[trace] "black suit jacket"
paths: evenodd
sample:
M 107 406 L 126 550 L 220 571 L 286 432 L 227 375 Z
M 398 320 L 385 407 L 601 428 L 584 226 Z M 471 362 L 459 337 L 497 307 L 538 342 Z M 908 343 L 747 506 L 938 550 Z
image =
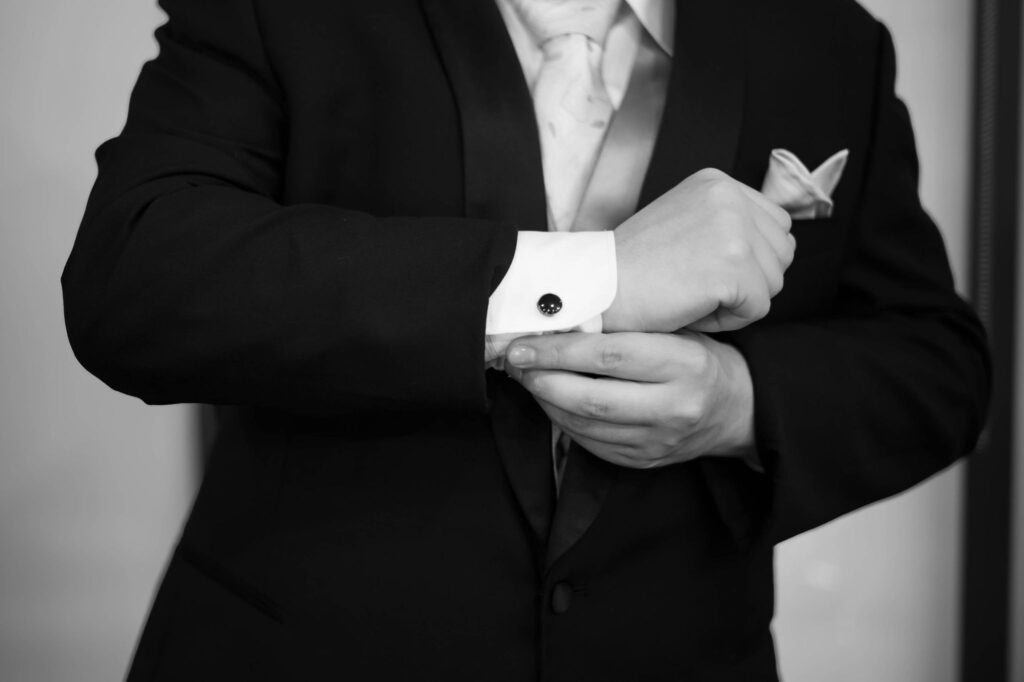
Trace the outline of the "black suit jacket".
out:
M 152 403 L 201 402 L 221 405 L 222 422 L 201 491 L 153 608 L 129 679 L 770 680 L 777 678 L 769 626 L 773 611 L 772 544 L 915 484 L 971 448 L 983 420 L 988 368 L 981 328 L 953 289 L 940 236 L 918 203 L 916 153 L 906 110 L 893 94 L 894 53 L 886 30 L 849 0 L 724 0 L 678 3 L 675 54 L 664 117 L 641 195 L 645 204 L 702 167 L 716 167 L 757 188 L 773 147 L 789 148 L 813 166 L 843 147 L 852 152 L 831 219 L 796 222 L 797 256 L 768 318 L 724 338 L 742 349 L 754 379 L 757 438 L 765 475 L 729 459 L 703 459 L 654 471 L 622 470 L 576 449 L 557 505 L 552 491 L 548 424 L 529 396 L 510 380 L 481 368 L 487 298 L 511 262 L 517 229 L 545 229 L 544 189 L 532 104 L 513 50 L 493 3 L 483 0 L 382 0 L 354 3 L 319 0 L 163 0 L 170 21 L 158 31 L 160 54 L 141 71 L 124 132 L 98 150 L 99 176 L 63 279 L 69 335 L 81 363 L 111 386 Z

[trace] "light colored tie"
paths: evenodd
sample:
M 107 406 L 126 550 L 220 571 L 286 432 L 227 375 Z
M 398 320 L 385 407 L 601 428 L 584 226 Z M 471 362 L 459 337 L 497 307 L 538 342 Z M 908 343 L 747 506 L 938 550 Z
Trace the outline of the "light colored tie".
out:
M 604 85 L 601 69 L 605 40 L 622 0 L 511 0 L 512 5 L 541 48 L 543 60 L 532 88 L 532 95 L 539 132 L 550 231 L 568 231 L 572 229 L 615 109 Z M 553 428 L 553 466 L 557 492 L 564 474 L 569 438 L 558 429 Z
M 532 91 L 540 139 L 550 230 L 569 231 L 573 225 L 614 111 L 601 75 L 603 44 L 622 0 L 514 0 L 513 4 L 524 23 L 541 46 L 544 58 Z

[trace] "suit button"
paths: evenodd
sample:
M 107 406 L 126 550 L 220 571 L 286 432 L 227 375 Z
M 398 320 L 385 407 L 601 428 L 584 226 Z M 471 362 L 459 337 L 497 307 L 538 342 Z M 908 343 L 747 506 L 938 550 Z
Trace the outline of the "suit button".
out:
M 563 304 L 559 296 L 551 293 L 546 293 L 539 298 L 537 304 L 538 309 L 544 316 L 552 316 L 561 311 Z
M 573 590 L 572 586 L 566 582 L 558 582 L 553 588 L 551 595 L 551 608 L 554 613 L 558 615 L 565 614 L 569 609 L 571 605 Z

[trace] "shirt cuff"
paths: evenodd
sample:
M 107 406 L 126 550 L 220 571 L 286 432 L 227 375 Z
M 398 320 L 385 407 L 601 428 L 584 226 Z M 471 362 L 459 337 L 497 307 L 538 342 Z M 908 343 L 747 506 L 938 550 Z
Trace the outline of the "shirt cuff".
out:
M 610 232 L 525 232 L 519 232 L 513 260 L 505 276 L 490 297 L 486 319 L 485 335 L 527 334 L 570 330 L 585 324 L 594 332 L 594 317 L 600 332 L 600 317 L 612 304 L 617 290 L 617 275 L 614 234 Z M 541 312 L 540 299 L 549 295 L 557 297 L 560 309 L 553 313 Z

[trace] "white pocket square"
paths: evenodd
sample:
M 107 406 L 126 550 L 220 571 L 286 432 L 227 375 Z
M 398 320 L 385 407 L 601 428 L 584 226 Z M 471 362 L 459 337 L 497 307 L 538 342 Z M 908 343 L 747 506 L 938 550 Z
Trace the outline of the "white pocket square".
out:
M 832 193 L 841 179 L 849 154 L 849 150 L 843 150 L 833 155 L 813 171 L 809 171 L 796 155 L 784 149 L 774 149 L 771 154 L 768 168 L 761 191 L 767 198 L 787 211 L 794 220 L 801 220 L 831 217 L 833 209 Z

